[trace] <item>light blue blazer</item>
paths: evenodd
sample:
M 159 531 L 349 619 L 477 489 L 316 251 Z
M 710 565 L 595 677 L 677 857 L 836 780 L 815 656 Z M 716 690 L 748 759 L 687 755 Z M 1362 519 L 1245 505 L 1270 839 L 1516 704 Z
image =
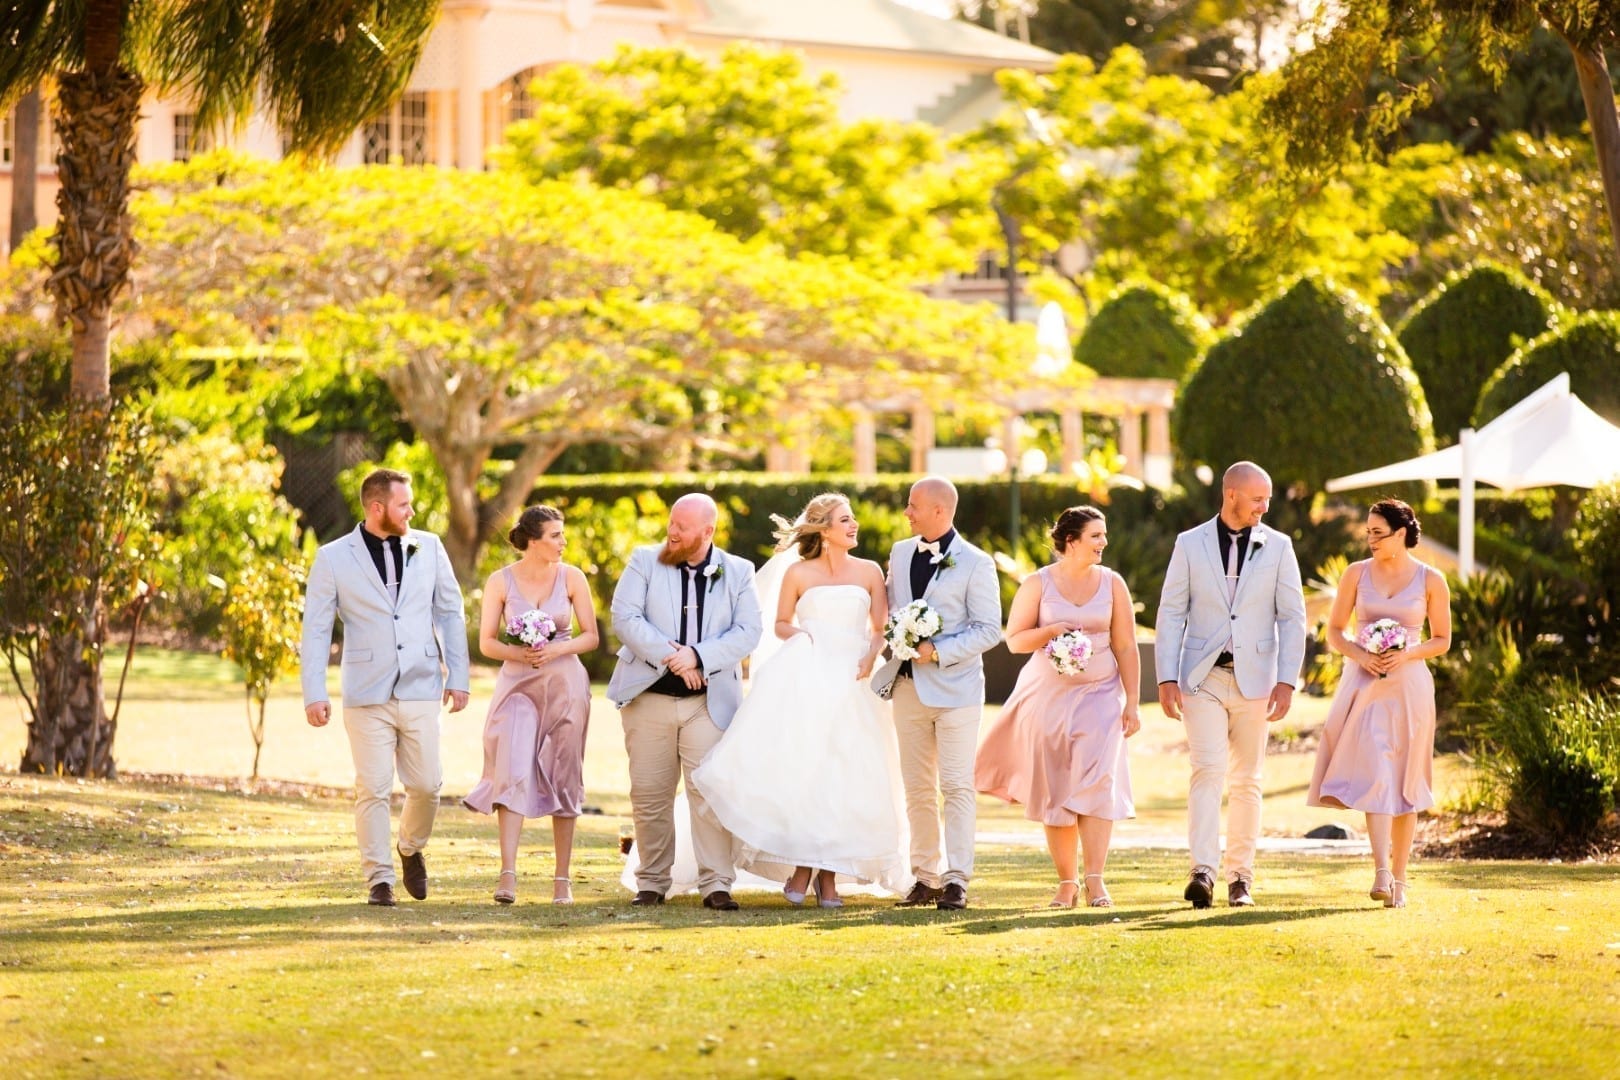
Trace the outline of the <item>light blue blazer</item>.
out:
M 329 700 L 325 677 L 335 617 L 343 622 L 344 640 L 341 668 L 342 701 L 345 706 L 377 705 L 396 699 L 403 701 L 440 700 L 446 688 L 463 691 L 469 688 L 469 658 L 462 594 L 441 541 L 431 533 L 412 530 L 402 539 L 407 553 L 396 604 L 392 602 L 357 526 L 354 531 L 320 548 L 308 575 L 301 640 L 301 674 L 305 706 Z
M 990 556 L 966 541 L 959 531 L 946 553 L 956 565 L 937 567 L 921 598 L 941 616 L 942 632 L 931 641 L 938 654 L 938 663 L 912 663 L 912 675 L 920 702 L 932 708 L 955 708 L 984 704 L 985 683 L 982 654 L 1001 641 L 1002 616 L 996 566 Z M 919 538 L 911 537 L 895 544 L 890 553 L 887 589 L 891 613 L 918 598 L 912 595 L 910 566 Z M 889 697 L 902 662 L 891 657 L 872 677 L 871 686 L 881 697 Z
M 1185 694 L 1198 691 L 1230 635 L 1236 681 L 1241 694 L 1248 699 L 1268 698 L 1277 682 L 1297 685 L 1303 664 L 1306 634 L 1306 617 L 1299 566 L 1289 536 L 1262 524 L 1254 528 L 1234 597 L 1230 596 L 1220 555 L 1216 518 L 1178 536 L 1164 581 L 1156 625 L 1155 662 L 1158 682 L 1177 681 Z
M 678 639 L 681 622 L 681 576 L 678 568 L 658 562 L 659 545 L 636 548 L 614 591 L 611 606 L 612 629 L 622 643 L 607 689 L 608 698 L 622 709 L 667 672 L 661 661 L 674 650 L 670 643 Z M 708 712 L 715 726 L 725 731 L 742 701 L 740 662 L 754 650 L 762 637 L 762 619 L 753 585 L 754 569 L 749 561 L 714 547 L 710 563 L 723 568 L 716 579 L 709 579 L 704 603 L 702 640 L 693 644 L 705 667 Z

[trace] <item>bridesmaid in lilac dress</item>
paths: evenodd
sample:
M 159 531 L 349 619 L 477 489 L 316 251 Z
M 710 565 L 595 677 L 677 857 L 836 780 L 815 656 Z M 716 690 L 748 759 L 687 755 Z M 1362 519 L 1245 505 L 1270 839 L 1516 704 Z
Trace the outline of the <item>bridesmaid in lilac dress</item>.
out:
M 1389 907 L 1405 907 L 1407 866 L 1415 830 L 1416 814 L 1434 805 L 1431 772 L 1436 719 L 1434 684 L 1426 660 L 1449 651 L 1451 628 L 1448 587 L 1443 575 L 1410 555 L 1422 531 L 1410 505 L 1388 498 L 1370 507 L 1365 533 L 1372 557 L 1350 566 L 1342 577 L 1328 624 L 1328 644 L 1348 659 L 1321 737 L 1307 804 L 1364 811 L 1376 871 L 1370 897 Z M 1391 618 L 1405 629 L 1406 647 L 1376 654 L 1359 644 L 1360 629 Z M 1358 631 L 1355 637 L 1346 632 L 1353 612 Z M 1421 636 L 1427 620 L 1430 637 Z
M 1051 907 L 1075 908 L 1083 881 L 1089 907 L 1113 906 L 1102 878 L 1114 821 L 1134 816 L 1125 740 L 1139 730 L 1139 668 L 1132 600 L 1122 577 L 1099 564 L 1108 542 L 1104 515 L 1093 507 L 1065 509 L 1050 533 L 1058 561 L 1023 580 L 1012 604 L 1005 639 L 1012 653 L 1038 653 L 1024 665 L 1013 691 L 979 747 L 975 767 L 976 790 L 1024 806 L 1027 819 L 1043 823 L 1049 850 L 1061 882 Z M 1057 636 L 1077 628 L 1088 636 L 1094 649 L 1083 673 L 1062 676 L 1040 651 Z M 1085 870 L 1082 880 L 1076 868 L 1082 852 Z
M 497 813 L 502 868 L 493 900 L 506 905 L 515 901 L 518 839 L 525 818 L 551 816 L 555 849 L 554 904 L 572 903 L 570 865 L 575 823 L 583 798 L 583 758 L 590 704 L 590 682 L 578 655 L 596 648 L 599 642 L 594 603 L 586 578 L 578 568 L 561 563 L 565 543 L 562 514 L 550 506 L 533 506 L 523 512 L 508 538 L 522 557 L 491 575 L 484 587 L 480 627 L 480 650 L 489 659 L 502 661 L 485 726 L 483 776 L 462 803 L 477 813 Z M 551 640 L 535 648 L 501 641 L 506 621 L 533 609 L 545 611 L 559 630 Z M 569 631 L 577 619 L 579 634 Z

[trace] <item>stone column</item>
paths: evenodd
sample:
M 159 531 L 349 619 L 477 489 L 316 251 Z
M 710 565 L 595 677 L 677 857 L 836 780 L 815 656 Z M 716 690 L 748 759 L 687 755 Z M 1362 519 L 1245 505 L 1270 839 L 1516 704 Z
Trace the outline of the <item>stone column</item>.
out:
M 481 53 L 479 37 L 486 11 L 461 11 L 457 29 L 457 145 L 456 166 L 465 171 L 481 171 L 484 167 L 485 137 L 485 103 L 481 77 Z
M 1169 409 L 1156 405 L 1148 408 L 1147 444 L 1144 468 L 1144 480 L 1150 485 L 1161 489 L 1168 488 L 1172 483 L 1173 465 L 1171 446 Z
M 877 472 L 877 458 L 875 417 L 869 409 L 863 406 L 852 406 L 853 426 L 853 473 L 858 476 L 874 476 Z
M 930 406 L 919 404 L 913 409 L 911 419 L 911 454 L 910 469 L 913 474 L 925 474 L 928 470 L 928 453 L 934 448 L 936 437 L 934 413 Z
M 1121 414 L 1119 426 L 1119 451 L 1124 458 L 1124 474 L 1141 481 L 1144 477 L 1144 466 L 1142 446 L 1142 431 L 1141 414 L 1128 408 Z
M 1062 475 L 1073 478 L 1076 474 L 1076 467 L 1085 461 L 1083 420 L 1080 411 L 1075 408 L 1067 408 L 1060 415 L 1060 425 L 1062 441 L 1062 453 L 1060 468 Z

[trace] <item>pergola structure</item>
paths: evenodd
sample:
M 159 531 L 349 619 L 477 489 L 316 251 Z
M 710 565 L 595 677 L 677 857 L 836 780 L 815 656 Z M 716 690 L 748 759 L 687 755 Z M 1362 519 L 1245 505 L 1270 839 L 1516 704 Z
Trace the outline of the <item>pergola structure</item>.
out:
M 1155 487 L 1169 486 L 1171 459 L 1169 416 L 1174 405 L 1176 382 L 1169 379 L 1135 379 L 1098 377 L 1077 388 L 1069 386 L 1033 387 L 1013 392 L 995 402 L 1004 409 L 1000 449 L 1010 463 L 1018 460 L 1022 417 L 1035 413 L 1057 414 L 1063 442 L 1058 471 L 1070 476 L 1085 458 L 1083 415 L 1107 416 L 1119 419 L 1119 449 L 1124 459 L 1124 474 Z M 854 474 L 864 476 L 877 475 L 877 436 L 881 417 L 898 414 L 910 417 L 911 473 L 927 473 L 930 452 L 936 447 L 935 408 L 919 393 L 845 402 L 854 415 Z M 770 472 L 803 473 L 812 469 L 807 447 L 777 443 L 767 449 L 766 466 Z

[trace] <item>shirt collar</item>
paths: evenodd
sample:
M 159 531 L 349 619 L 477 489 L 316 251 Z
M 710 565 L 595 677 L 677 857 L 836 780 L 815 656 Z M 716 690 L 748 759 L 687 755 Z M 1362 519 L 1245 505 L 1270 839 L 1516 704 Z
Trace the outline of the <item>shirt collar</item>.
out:
M 1247 539 L 1251 534 L 1252 527 L 1247 527 L 1237 530 L 1232 529 L 1225 523 L 1224 519 L 1218 516 L 1216 520 L 1218 532 L 1222 537 L 1237 537 L 1241 539 Z
M 942 553 L 946 551 L 956 536 L 956 531 L 953 527 L 948 529 L 938 537 L 932 540 L 919 536 L 919 540 L 925 542 L 938 545 L 939 551 Z

